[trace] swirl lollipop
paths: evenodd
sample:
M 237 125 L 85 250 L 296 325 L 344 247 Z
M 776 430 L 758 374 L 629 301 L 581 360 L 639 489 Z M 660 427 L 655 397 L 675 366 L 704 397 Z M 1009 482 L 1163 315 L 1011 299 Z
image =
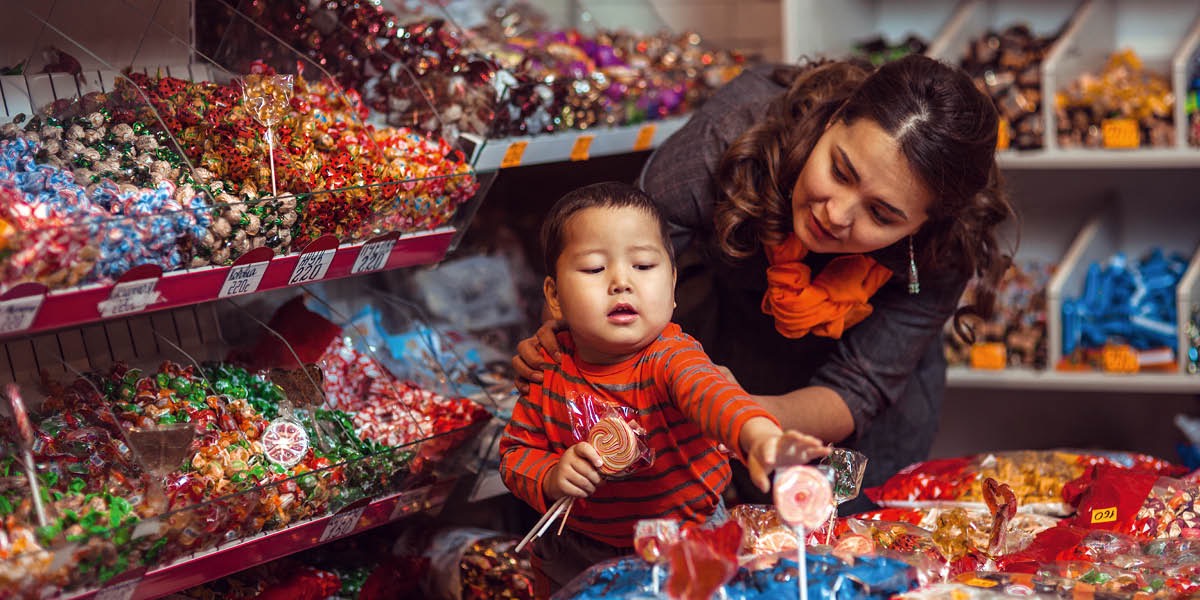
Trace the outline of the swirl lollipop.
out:
M 272 422 L 263 433 L 261 440 L 263 444 L 264 452 L 268 459 L 277 464 L 289 468 L 299 463 L 303 458 L 309 447 L 309 439 L 307 434 L 300 424 L 286 419 L 279 419 Z
M 807 600 L 807 574 L 805 542 L 805 530 L 818 528 L 826 519 L 832 509 L 832 491 L 829 480 L 821 471 L 814 467 L 801 465 L 788 467 L 777 472 L 774 483 L 774 497 L 777 509 L 781 519 L 796 530 L 798 540 L 799 588 L 799 595 L 802 600 Z
M 680 537 L 679 522 L 667 519 L 649 519 L 638 521 L 635 527 L 634 538 L 634 548 L 639 556 L 652 565 L 652 593 L 654 597 L 658 597 L 660 590 L 660 583 L 661 565 L 666 559 L 671 546 L 678 542 Z
M 637 435 L 627 422 L 619 416 L 609 416 L 601 419 L 590 429 L 587 442 L 595 448 L 603 463 L 599 470 L 606 475 L 616 475 L 630 468 L 637 460 L 641 454 L 638 444 Z

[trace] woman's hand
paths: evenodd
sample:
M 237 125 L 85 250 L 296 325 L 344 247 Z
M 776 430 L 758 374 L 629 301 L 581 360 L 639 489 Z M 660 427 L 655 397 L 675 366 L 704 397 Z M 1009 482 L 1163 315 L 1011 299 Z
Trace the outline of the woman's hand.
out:
M 544 322 L 535 333 L 533 337 L 522 340 L 517 347 L 517 355 L 512 358 L 512 365 L 517 377 L 515 384 L 518 391 L 523 394 L 528 394 L 530 383 L 541 383 L 543 379 L 543 370 L 559 362 L 562 349 L 559 345 L 556 336 L 556 332 L 568 329 L 565 321 L 553 319 Z M 549 353 L 554 362 L 550 363 L 545 362 L 541 352 L 543 348 Z
M 597 451 L 588 442 L 580 442 L 567 449 L 557 463 L 547 475 L 543 485 L 543 492 L 549 501 L 555 501 L 564 496 L 585 498 L 592 494 L 601 483 L 603 479 L 598 469 L 603 463 Z

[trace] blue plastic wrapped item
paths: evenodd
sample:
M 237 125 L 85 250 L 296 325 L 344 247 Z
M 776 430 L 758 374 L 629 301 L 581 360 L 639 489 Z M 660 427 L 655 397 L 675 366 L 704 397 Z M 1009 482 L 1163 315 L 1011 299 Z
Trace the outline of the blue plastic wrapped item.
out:
M 1095 263 L 1089 266 L 1081 297 L 1063 301 L 1063 353 L 1068 355 L 1080 348 L 1097 348 L 1114 341 L 1126 343 L 1140 350 L 1175 346 L 1177 321 L 1176 288 L 1187 265 L 1186 259 L 1176 254 L 1167 256 L 1157 248 L 1138 264 L 1131 264 L 1123 253 L 1117 253 L 1103 265 Z
M 854 600 L 885 599 L 916 588 L 919 583 L 912 567 L 900 561 L 883 557 L 860 557 L 851 565 L 831 555 L 810 553 L 807 557 L 809 599 L 815 600 Z M 598 564 L 582 574 L 554 596 L 554 600 L 649 599 L 651 569 L 649 564 L 635 557 L 624 557 Z M 779 557 L 767 568 L 749 570 L 743 567 L 724 589 L 724 597 L 730 600 L 762 600 L 797 597 L 797 560 Z

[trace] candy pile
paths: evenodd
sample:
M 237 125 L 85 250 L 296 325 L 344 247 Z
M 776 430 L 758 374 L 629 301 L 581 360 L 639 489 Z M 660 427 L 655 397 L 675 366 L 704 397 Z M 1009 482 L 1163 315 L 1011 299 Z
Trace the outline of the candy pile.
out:
M 320 362 L 324 376 L 325 393 L 331 406 L 352 413 L 355 432 L 360 437 L 390 446 L 398 446 L 487 419 L 488 415 L 479 405 L 464 398 L 449 398 L 396 378 L 368 355 L 356 349 L 348 338 L 338 337 L 330 344 Z
M 1170 368 L 1174 367 L 1177 323 L 1176 288 L 1187 266 L 1186 259 L 1179 255 L 1168 256 L 1156 248 L 1138 263 L 1131 263 L 1124 254 L 1117 253 L 1103 265 L 1094 263 L 1089 266 L 1081 297 L 1063 301 L 1063 352 L 1073 364 L 1086 364 L 1093 362 L 1085 355 L 1088 350 L 1096 351 L 1108 344 L 1126 344 L 1139 351 L 1161 348 L 1163 357 L 1158 362 Z M 1139 356 L 1140 365 L 1144 368 L 1152 359 Z M 1106 370 L 1116 370 L 1107 364 Z
M 713 89 L 736 75 L 745 59 L 740 54 L 705 50 L 696 34 L 644 36 L 603 31 L 590 38 L 575 31 L 550 31 L 544 25 L 545 17 L 524 4 L 500 5 L 486 12 L 488 21 L 467 34 L 440 18 L 415 13 L 398 14 L 374 4 L 337 0 L 316 6 L 295 0 L 282 6 L 257 0 L 242 7 L 247 16 L 332 73 L 343 86 L 359 91 L 367 105 L 390 124 L 439 133 L 452 141 L 462 132 L 496 137 L 632 123 L 679 114 L 697 107 Z M 215 47 L 234 30 L 251 29 L 218 6 L 198 8 L 200 38 Z M 270 51 L 235 34 L 233 43 L 252 44 L 240 55 L 257 55 Z
M 1173 109 L 1175 100 L 1169 76 L 1146 70 L 1138 56 L 1130 49 L 1112 53 L 1104 70 L 1098 75 L 1086 74 L 1057 94 L 1056 115 L 1058 142 L 1061 147 L 1092 147 L 1123 146 L 1124 140 L 1105 139 L 1101 131 L 1105 120 L 1117 118 L 1134 120 L 1136 129 L 1132 146 L 1164 147 L 1174 144 Z
M 1200 306 L 1196 306 L 1193 310 L 1189 320 L 1186 326 L 1188 344 L 1187 349 L 1187 372 L 1190 374 L 1200 374 Z
M 1057 33 L 1045 37 L 1035 35 L 1026 24 L 1014 24 L 998 32 L 990 31 L 971 42 L 968 52 L 961 60 L 961 65 L 973 78 L 977 86 L 992 97 L 1009 132 L 1010 147 L 1023 150 L 1041 148 L 1044 142 L 1045 124 L 1042 112 L 1041 65 L 1057 37 Z
M 1185 101 L 1185 113 L 1188 119 L 1187 128 L 1189 146 L 1200 146 L 1200 53 L 1193 56 L 1189 69 L 1189 78 L 1187 94 Z
M 859 41 L 854 44 L 855 54 L 869 61 L 872 65 L 879 66 L 911 54 L 924 54 L 928 46 L 928 42 L 919 35 L 911 34 L 899 42 L 889 42 L 884 36 L 877 36 Z
M 974 326 L 975 344 L 970 346 L 957 335 L 952 323 L 948 323 L 944 333 L 944 348 L 948 363 L 952 365 L 970 365 L 977 368 L 1031 367 L 1046 368 L 1046 288 L 1051 272 L 1050 267 L 1031 260 L 1023 266 L 1011 265 L 996 291 L 996 309 L 992 319 Z M 973 303 L 978 285 L 973 281 L 964 293 L 961 304 L 968 305 Z

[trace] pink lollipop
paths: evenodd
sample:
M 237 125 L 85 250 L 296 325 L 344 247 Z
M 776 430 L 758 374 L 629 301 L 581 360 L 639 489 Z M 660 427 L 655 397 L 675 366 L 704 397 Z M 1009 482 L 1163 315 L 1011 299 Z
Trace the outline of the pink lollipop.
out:
M 852 533 L 846 535 L 839 539 L 832 551 L 833 554 L 844 561 L 850 562 L 853 557 L 861 556 L 871 554 L 874 550 L 874 543 L 871 538 L 861 534 Z
M 832 493 L 829 481 L 821 471 L 813 467 L 800 465 L 789 467 L 778 472 L 774 482 L 774 496 L 778 512 L 782 520 L 790 526 L 801 526 L 809 530 L 819 528 L 828 517 L 832 509 Z
M 309 447 L 309 439 L 307 434 L 299 424 L 285 419 L 281 419 L 272 422 L 263 433 L 261 440 L 263 444 L 265 454 L 269 460 L 285 467 L 290 467 L 299 463 L 303 458 Z

